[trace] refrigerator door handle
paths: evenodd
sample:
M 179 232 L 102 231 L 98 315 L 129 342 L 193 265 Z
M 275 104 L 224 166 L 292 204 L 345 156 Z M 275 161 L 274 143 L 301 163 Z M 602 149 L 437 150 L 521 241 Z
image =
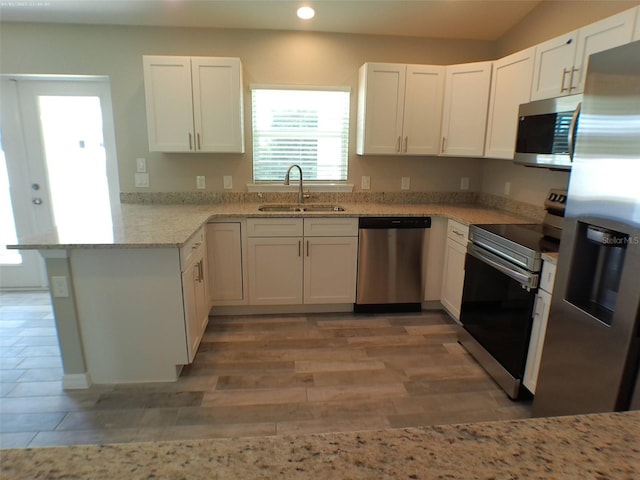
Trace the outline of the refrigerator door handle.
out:
M 574 155 L 575 137 L 576 131 L 581 109 L 582 102 L 579 102 L 573 114 L 569 129 L 568 139 L 568 143 L 569 157 L 571 162 L 573 162 Z

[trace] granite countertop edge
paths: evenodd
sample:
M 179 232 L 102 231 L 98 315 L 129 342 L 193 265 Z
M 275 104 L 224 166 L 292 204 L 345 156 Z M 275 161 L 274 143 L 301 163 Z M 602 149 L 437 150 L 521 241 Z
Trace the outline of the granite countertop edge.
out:
M 190 439 L 119 444 L 48 447 L 2 450 L 1 472 L 3 480 L 22 478 L 42 478 L 143 479 L 156 478 L 223 479 L 270 478 L 305 479 L 331 478 L 354 479 L 469 479 L 630 480 L 640 475 L 640 411 L 584 415 L 371 431 L 254 437 Z

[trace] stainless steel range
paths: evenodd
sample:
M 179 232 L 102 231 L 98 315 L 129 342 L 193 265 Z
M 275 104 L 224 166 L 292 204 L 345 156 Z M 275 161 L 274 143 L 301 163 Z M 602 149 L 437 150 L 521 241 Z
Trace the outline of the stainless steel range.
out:
M 460 320 L 463 326 L 459 334 L 459 341 L 487 371 L 511 398 L 515 399 L 527 391 L 521 385 L 531 333 L 533 309 L 542 263 L 542 252 L 558 252 L 566 192 L 562 190 L 552 190 L 545 203 L 547 215 L 543 224 L 505 224 L 471 225 L 465 265 L 465 277 Z

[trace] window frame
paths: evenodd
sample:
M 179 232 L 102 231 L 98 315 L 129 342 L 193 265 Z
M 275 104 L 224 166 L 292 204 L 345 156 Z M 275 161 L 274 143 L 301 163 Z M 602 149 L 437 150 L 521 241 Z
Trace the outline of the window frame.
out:
M 292 91 L 296 90 L 314 92 L 340 92 L 347 93 L 347 106 L 346 133 L 346 149 L 344 169 L 345 174 L 343 179 L 310 179 L 305 176 L 304 180 L 305 186 L 311 187 L 310 190 L 321 191 L 352 191 L 353 185 L 348 184 L 349 172 L 350 138 L 351 132 L 352 110 L 351 106 L 352 98 L 352 88 L 348 86 L 304 85 L 272 84 L 249 84 L 251 95 L 251 120 L 252 142 L 252 184 L 248 184 L 249 191 L 258 191 L 273 190 L 273 187 L 280 191 L 287 191 L 289 188 L 280 189 L 276 187 L 281 185 L 282 180 L 276 179 L 256 179 L 255 174 L 255 144 L 256 138 L 254 128 L 254 110 L 255 108 L 253 94 L 254 90 L 287 90 Z M 295 184 L 291 186 L 297 188 L 297 174 L 292 179 Z

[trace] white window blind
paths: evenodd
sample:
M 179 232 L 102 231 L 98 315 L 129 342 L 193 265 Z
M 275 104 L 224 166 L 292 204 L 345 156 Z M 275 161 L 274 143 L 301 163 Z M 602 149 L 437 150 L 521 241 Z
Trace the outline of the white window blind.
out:
M 348 155 L 350 91 L 340 90 L 328 90 L 272 88 L 252 87 L 253 167 L 254 181 L 282 181 L 290 164 L 297 164 L 302 167 L 304 180 L 334 181 L 347 179 Z

